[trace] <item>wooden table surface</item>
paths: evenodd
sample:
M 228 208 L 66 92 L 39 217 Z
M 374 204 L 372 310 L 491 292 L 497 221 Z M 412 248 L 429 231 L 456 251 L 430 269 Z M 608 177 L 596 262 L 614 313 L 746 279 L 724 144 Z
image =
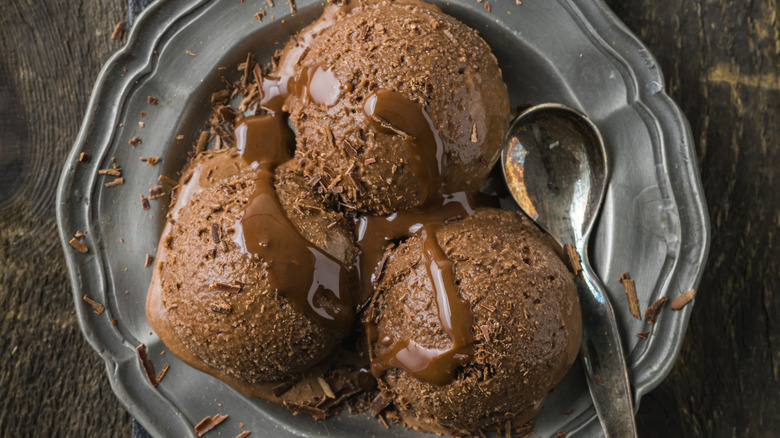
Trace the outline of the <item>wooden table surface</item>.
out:
M 778 237 L 780 222 L 780 56 L 780 10 L 777 0 L 607 0 L 620 18 L 650 47 L 666 75 L 668 93 L 680 104 L 692 127 L 712 225 L 713 246 L 679 360 L 668 379 L 642 400 L 638 420 L 641 437 L 780 437 L 780 307 Z M 102 65 L 125 42 L 110 39 L 115 23 L 127 20 L 126 0 L 1 0 L 0 5 L 0 309 L 0 436 L 130 436 L 130 418 L 111 391 L 103 362 L 81 337 L 54 217 L 55 187 L 66 155 L 74 142 L 93 84 Z

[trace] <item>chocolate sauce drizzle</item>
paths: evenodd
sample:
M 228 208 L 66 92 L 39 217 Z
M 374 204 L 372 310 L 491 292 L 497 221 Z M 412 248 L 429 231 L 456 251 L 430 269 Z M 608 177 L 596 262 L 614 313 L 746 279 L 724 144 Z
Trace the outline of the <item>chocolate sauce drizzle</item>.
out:
M 264 99 L 259 103 L 270 111 L 266 114 L 244 118 L 235 129 L 235 143 L 244 160 L 256 171 L 255 188 L 235 227 L 236 231 L 234 240 L 242 250 L 254 258 L 261 260 L 267 267 L 270 287 L 288 299 L 295 308 L 323 326 L 343 328 L 350 323 L 351 307 L 349 270 L 336 259 L 306 240 L 288 218 L 279 200 L 273 185 L 275 167 L 292 158 L 289 152 L 294 137 L 286 123 L 282 108 L 285 88 L 268 80 L 268 87 Z
M 442 169 L 445 164 L 443 142 L 424 106 L 408 99 L 399 93 L 380 88 L 367 98 L 363 110 L 370 123 L 377 131 L 401 135 L 404 139 L 418 185 L 422 207 L 384 217 L 361 217 L 358 222 L 357 231 L 361 254 L 359 259 L 360 290 L 358 300 L 362 303 L 372 295 L 382 270 L 384 249 L 391 241 L 416 235 L 423 241 L 423 261 L 432 284 L 440 322 L 444 331 L 453 343 L 448 349 L 429 348 L 418 344 L 412 339 L 392 340 L 367 323 L 370 343 L 378 341 L 390 347 L 390 351 L 372 359 L 372 373 L 378 377 L 389 369 L 400 368 L 417 378 L 438 385 L 444 385 L 453 380 L 456 368 L 466 363 L 473 353 L 474 337 L 472 331 L 473 317 L 469 303 L 459 297 L 453 262 L 448 258 L 436 239 L 435 232 L 449 220 L 470 216 L 474 211 L 466 194 L 442 195 Z

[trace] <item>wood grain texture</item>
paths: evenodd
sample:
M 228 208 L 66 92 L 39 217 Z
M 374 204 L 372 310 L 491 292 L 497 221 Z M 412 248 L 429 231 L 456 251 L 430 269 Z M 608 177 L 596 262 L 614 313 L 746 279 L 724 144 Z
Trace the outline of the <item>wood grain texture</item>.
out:
M 776 0 L 734 2 L 725 0 L 607 0 L 620 18 L 650 47 L 667 77 L 667 90 L 680 105 L 692 126 L 711 218 L 713 239 L 710 257 L 678 363 L 667 381 L 642 400 L 638 420 L 641 437 L 705 437 L 780 436 L 780 303 L 777 230 L 780 226 L 780 192 L 777 188 L 780 165 L 780 9 Z M 116 21 L 127 21 L 125 0 L 51 0 L 44 2 L 2 0 L 0 8 L 0 282 L 0 436 L 130 436 L 130 419 L 111 391 L 103 363 L 81 337 L 54 220 L 54 193 L 60 169 L 77 133 L 92 86 L 102 63 L 124 42 L 109 39 Z
M 634 1 L 609 0 L 611 8 L 646 43 L 657 58 L 667 80 L 667 90 L 688 117 L 692 128 L 712 224 L 712 244 L 708 263 L 696 298 L 694 311 L 679 360 L 669 378 L 642 402 L 639 419 L 647 436 L 712 437 L 780 437 L 780 271 L 778 251 L 778 229 L 780 225 L 780 191 L 776 189 L 780 175 L 780 14 L 777 0 L 759 1 L 644 0 Z
M 45 1 L 3 0 L 0 4 L 0 164 L 0 301 L 0 314 L 0 437 L 44 436 L 90 437 L 130 435 L 130 418 L 113 394 L 108 382 L 104 363 L 82 337 L 77 323 L 72 295 L 54 217 L 56 186 L 65 157 L 75 139 L 95 79 L 102 64 L 123 42 L 109 39 L 114 25 L 126 16 L 125 1 Z

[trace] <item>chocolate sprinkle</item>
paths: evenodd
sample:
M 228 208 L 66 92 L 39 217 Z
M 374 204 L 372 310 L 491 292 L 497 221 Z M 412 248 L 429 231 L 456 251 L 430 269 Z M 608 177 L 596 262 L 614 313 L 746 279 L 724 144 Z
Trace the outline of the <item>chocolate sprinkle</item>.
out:
M 696 293 L 694 289 L 689 289 L 689 290 L 673 299 L 670 308 L 672 311 L 676 311 L 680 310 L 691 301 L 694 297 Z
M 88 252 L 88 248 L 85 244 L 74 237 L 68 242 L 73 248 L 82 253 L 86 253 Z
M 663 307 L 668 300 L 665 296 L 655 301 L 646 311 L 645 316 L 646 320 L 651 324 L 655 324 L 660 313 Z
M 102 304 L 95 300 L 90 297 L 90 296 L 86 294 L 84 295 L 83 296 L 83 300 L 93 307 L 94 312 L 96 315 L 100 315 L 105 309 L 105 308 Z
M 228 418 L 228 415 L 224 415 L 217 414 L 213 417 L 208 416 L 201 420 L 194 428 L 195 431 L 199 437 L 212 430 L 213 429 L 226 419 Z

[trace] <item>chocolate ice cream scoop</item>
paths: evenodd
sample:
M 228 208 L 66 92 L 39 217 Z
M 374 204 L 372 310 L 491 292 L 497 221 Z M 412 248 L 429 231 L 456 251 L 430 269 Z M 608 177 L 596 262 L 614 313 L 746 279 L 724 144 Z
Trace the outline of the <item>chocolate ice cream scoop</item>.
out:
M 476 32 L 433 6 L 412 0 L 391 2 L 350 3 L 345 7 L 328 6 L 324 17 L 300 33 L 283 53 L 277 73 L 282 77 L 292 76 L 286 87 L 291 92 L 286 104 L 297 130 L 297 154 L 303 158 L 306 173 L 322 182 L 322 186 L 345 208 L 377 214 L 384 214 L 419 206 L 438 194 L 477 190 L 497 159 L 503 132 L 509 117 L 509 100 L 497 62 L 486 43 Z
M 293 259 L 278 260 L 261 251 L 257 257 L 249 254 L 240 238 L 240 226 L 248 205 L 255 199 L 259 184 L 258 174 L 229 152 L 207 153 L 193 163 L 183 194 L 190 198 L 184 199 L 163 239 L 164 251 L 160 267 L 161 299 L 177 337 L 202 361 L 221 372 L 248 382 L 259 382 L 283 379 L 304 371 L 331 351 L 351 331 L 352 307 L 329 291 L 298 284 L 312 281 L 302 269 L 294 276 L 281 277 L 286 266 L 298 270 Z M 276 175 L 280 206 L 289 213 L 289 226 L 295 226 L 300 239 L 309 238 L 325 250 L 314 261 L 327 264 L 315 276 L 326 276 L 330 281 L 349 282 L 349 277 L 339 277 L 343 266 L 353 263 L 357 251 L 341 214 L 324 212 L 307 194 L 308 190 L 292 172 L 295 162 L 277 168 Z M 295 244 L 288 241 L 278 234 L 266 244 L 273 246 L 286 246 L 285 255 L 295 254 Z M 303 291 L 303 303 L 295 295 L 301 292 L 283 289 L 290 286 L 309 287 L 309 292 Z M 207 175 L 215 176 L 215 172 L 234 173 L 211 182 Z M 203 185 L 195 194 L 189 195 L 190 183 Z M 337 321 L 328 321 L 328 315 L 337 315 Z M 329 223 L 328 234 L 321 233 Z M 348 283 L 340 285 L 347 292 Z M 319 208 L 312 212 L 302 208 Z
M 504 425 L 508 420 L 517 427 L 535 416 L 548 392 L 563 376 L 576 358 L 581 334 L 581 318 L 573 277 L 561 259 L 553 242 L 528 219 L 516 213 L 495 209 L 480 209 L 471 217 L 439 227 L 433 237 L 452 264 L 458 297 L 470 312 L 456 312 L 457 304 L 445 309 L 436 292 L 438 287 L 427 266 L 426 234 L 416 234 L 390 252 L 378 286 L 378 292 L 366 313 L 369 326 L 373 326 L 371 344 L 372 369 L 379 377 L 381 389 L 389 394 L 405 423 L 420 430 L 457 435 L 472 434 Z M 451 351 L 460 361 L 455 369 L 450 369 L 451 360 L 438 360 Z M 453 379 L 438 379 L 449 373 Z

